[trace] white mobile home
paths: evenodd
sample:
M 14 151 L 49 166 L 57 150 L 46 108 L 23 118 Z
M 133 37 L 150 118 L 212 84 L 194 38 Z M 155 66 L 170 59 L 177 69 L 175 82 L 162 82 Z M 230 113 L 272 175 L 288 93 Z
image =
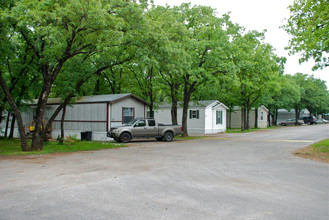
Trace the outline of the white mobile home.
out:
M 216 100 L 209 100 L 211 101 L 206 101 L 190 102 L 189 104 L 187 124 L 187 129 L 189 134 L 208 134 L 222 132 L 226 131 L 226 111 L 228 108 L 222 103 Z M 161 103 L 158 109 L 154 112 L 154 116 L 159 122 L 164 123 L 171 123 L 171 103 Z M 182 110 L 184 109 L 179 103 L 177 111 L 178 124 L 182 124 Z
M 76 134 L 78 139 L 80 138 L 81 132 L 90 131 L 92 132 L 92 140 L 107 140 L 106 133 L 113 127 L 119 126 L 137 117 L 146 117 L 147 108 L 149 104 L 145 101 L 132 94 L 110 94 L 112 95 L 107 95 L 85 96 L 80 98 L 74 103 L 67 106 L 66 109 L 64 124 L 65 135 L 72 135 Z M 44 119 L 47 122 L 60 103 L 61 99 L 57 98 L 50 98 L 47 103 Z M 28 126 L 32 122 L 35 115 L 35 108 L 37 100 L 36 100 L 28 111 L 23 114 L 24 125 Z M 52 124 L 51 135 L 52 138 L 57 138 L 60 133 L 60 126 L 62 114 L 60 112 Z M 16 128 L 15 136 L 19 136 L 18 129 Z

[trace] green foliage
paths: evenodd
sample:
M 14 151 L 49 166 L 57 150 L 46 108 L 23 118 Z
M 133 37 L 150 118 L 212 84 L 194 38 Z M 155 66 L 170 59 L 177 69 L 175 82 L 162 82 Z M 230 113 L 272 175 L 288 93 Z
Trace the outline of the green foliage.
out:
M 295 0 L 293 5 L 289 7 L 291 14 L 287 24 L 283 27 L 288 33 L 292 35 L 292 39 L 290 40 L 290 44 L 288 48 L 292 54 L 302 52 L 303 56 L 300 60 L 300 62 L 304 62 L 312 58 L 316 61 L 316 65 L 312 69 L 324 68 L 323 67 L 329 66 L 329 59 L 328 55 L 329 51 L 329 13 L 328 15 L 329 8 L 329 4 L 327 0 Z
M 304 108 L 307 108 L 311 114 L 324 113 L 328 112 L 329 110 L 329 92 L 324 80 L 317 79 L 312 76 L 309 76 L 305 74 L 300 73 L 296 73 L 293 77 L 300 91 L 301 97 L 300 101 L 295 104 L 300 110 Z

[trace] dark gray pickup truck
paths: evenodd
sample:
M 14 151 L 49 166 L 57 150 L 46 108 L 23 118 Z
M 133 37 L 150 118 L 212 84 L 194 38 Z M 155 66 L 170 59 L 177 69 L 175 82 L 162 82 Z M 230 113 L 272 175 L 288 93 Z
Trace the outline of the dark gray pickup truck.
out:
M 158 124 L 154 119 L 146 118 L 138 118 L 120 127 L 112 128 L 107 134 L 108 137 L 112 137 L 118 142 L 128 143 L 131 139 L 138 138 L 155 138 L 160 141 L 162 140 L 167 141 L 173 141 L 174 136 L 178 135 L 182 133 L 182 129 L 180 125 L 170 125 Z

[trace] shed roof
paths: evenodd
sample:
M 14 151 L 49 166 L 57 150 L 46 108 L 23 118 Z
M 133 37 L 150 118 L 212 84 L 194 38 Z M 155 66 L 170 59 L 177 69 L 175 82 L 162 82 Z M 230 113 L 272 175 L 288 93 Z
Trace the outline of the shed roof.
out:
M 78 100 L 74 103 L 80 103 L 78 104 L 87 103 L 114 103 L 127 98 L 131 97 L 145 104 L 146 105 L 150 105 L 146 101 L 130 93 L 125 93 L 123 94 L 116 94 L 100 95 L 88 96 L 84 96 L 78 99 L 76 98 L 74 99 Z M 49 98 L 47 102 L 47 104 L 60 104 L 62 100 L 61 98 Z M 34 99 L 32 104 L 37 104 L 38 100 L 36 99 L 35 101 Z
M 240 111 L 241 109 L 241 107 L 239 106 L 234 106 L 233 109 L 233 111 Z M 262 105 L 257 108 L 262 108 L 266 111 L 269 112 L 269 110 L 263 105 Z M 250 110 L 255 110 L 255 107 L 254 107 Z
M 201 101 L 193 101 L 189 102 L 189 107 L 207 107 L 213 105 L 215 106 L 217 103 L 217 105 L 221 105 L 225 108 L 228 109 L 228 107 L 224 104 L 220 102 L 217 100 L 205 100 Z M 159 106 L 159 108 L 171 108 L 171 103 L 160 103 Z M 182 106 L 183 104 L 183 102 L 178 102 L 178 106 Z

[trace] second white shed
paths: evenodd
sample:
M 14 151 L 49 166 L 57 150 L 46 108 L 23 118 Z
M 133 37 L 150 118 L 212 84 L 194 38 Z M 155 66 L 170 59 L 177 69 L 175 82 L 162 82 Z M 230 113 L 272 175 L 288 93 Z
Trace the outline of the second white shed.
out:
M 222 132 L 226 132 L 226 112 L 228 108 L 222 103 L 217 100 L 211 100 L 207 101 L 203 101 L 191 102 L 189 104 L 187 124 L 188 134 L 208 134 Z M 154 113 L 154 117 L 161 123 L 171 124 L 171 103 L 161 103 L 158 108 Z M 183 108 L 179 102 L 177 112 L 178 124 L 182 125 L 182 114 Z

